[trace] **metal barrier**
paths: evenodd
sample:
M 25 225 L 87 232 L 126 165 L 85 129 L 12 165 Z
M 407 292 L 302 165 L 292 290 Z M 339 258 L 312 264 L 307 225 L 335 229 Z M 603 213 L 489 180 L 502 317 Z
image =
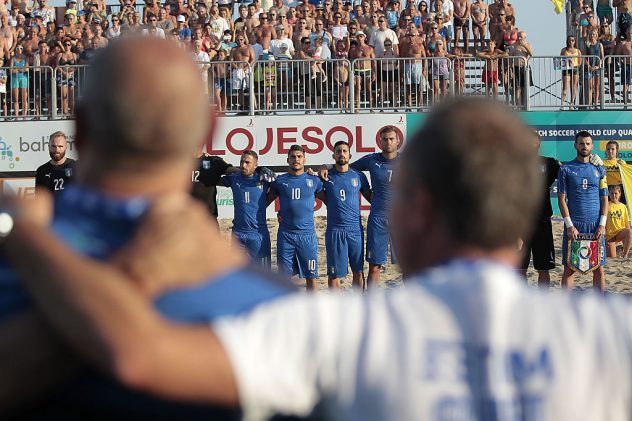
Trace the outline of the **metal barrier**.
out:
M 58 66 L 55 70 L 55 90 L 57 94 L 56 109 L 56 114 L 62 118 L 68 118 L 74 115 L 75 107 L 80 98 L 88 67 L 87 65 L 71 65 L 69 66 Z
M 450 82 L 452 67 L 450 59 L 446 57 L 396 58 L 382 58 L 354 60 L 352 65 L 354 84 L 354 99 L 352 103 L 354 112 L 366 110 L 373 112 L 377 110 L 409 111 L 426 109 L 448 95 L 452 86 Z
M 260 60 L 254 63 L 252 80 L 253 104 L 254 113 L 276 113 L 280 111 L 296 111 L 308 113 L 312 111 L 319 113 L 326 111 L 332 111 L 345 112 L 350 111 L 350 100 L 353 88 L 351 84 L 353 79 L 350 74 L 351 64 L 348 60 L 331 59 L 325 60 L 277 60 Z
M 27 66 L 21 67 L 0 67 L 0 121 L 29 118 L 34 119 L 46 118 L 53 115 L 53 106 L 51 85 L 54 75 L 53 68 L 46 66 Z
M 603 78 L 603 66 L 600 58 L 596 56 L 551 56 L 549 57 L 532 57 L 529 62 L 533 75 L 533 92 L 531 93 L 530 104 L 531 109 L 559 109 L 564 110 L 601 108 L 603 104 L 602 86 Z
M 453 81 L 455 94 L 468 96 L 481 95 L 497 98 L 515 108 L 528 109 L 528 101 L 531 82 L 531 72 L 528 61 L 523 57 L 501 57 L 495 58 L 473 57 L 454 57 L 453 62 Z
M 604 71 L 601 84 L 602 94 L 604 101 L 604 108 L 610 109 L 615 108 L 619 109 L 623 108 L 626 109 L 632 105 L 632 100 L 629 92 L 632 81 L 632 56 L 625 56 L 611 55 L 605 57 L 603 68 Z
M 209 95 L 210 102 L 213 108 L 221 115 L 232 113 L 250 113 L 250 108 L 252 69 L 248 62 L 226 61 L 212 61 L 205 63 L 198 63 L 207 87 L 206 91 Z
M 524 110 L 625 109 L 632 104 L 630 89 L 632 82 L 632 56 L 606 56 L 603 62 L 598 56 L 550 56 L 532 58 L 527 61 L 521 57 L 502 57 L 495 60 L 482 57 L 466 57 L 382 58 L 354 60 L 289 60 L 259 61 L 251 66 L 246 62 L 218 61 L 199 63 L 211 105 L 222 115 L 323 113 L 387 111 L 404 112 L 426 110 L 447 95 L 481 95 L 494 96 L 515 108 Z M 19 119 L 55 119 L 73 117 L 76 102 L 81 98 L 87 66 L 78 65 L 53 68 L 46 66 L 0 67 L 0 121 Z

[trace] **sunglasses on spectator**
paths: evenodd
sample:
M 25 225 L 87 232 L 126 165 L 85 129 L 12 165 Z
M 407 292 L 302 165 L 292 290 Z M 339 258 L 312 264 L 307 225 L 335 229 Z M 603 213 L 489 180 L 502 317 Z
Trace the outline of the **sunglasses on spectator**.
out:
M 64 46 L 72 46 L 72 44 L 70 43 L 64 43 Z
M 385 22 L 385 20 L 383 19 L 379 19 L 378 22 L 381 23 Z
M 286 15 L 281 15 L 279 16 L 281 19 L 285 19 L 286 17 Z
M 499 14 L 500 17 L 505 16 L 507 15 L 503 13 L 504 14 Z

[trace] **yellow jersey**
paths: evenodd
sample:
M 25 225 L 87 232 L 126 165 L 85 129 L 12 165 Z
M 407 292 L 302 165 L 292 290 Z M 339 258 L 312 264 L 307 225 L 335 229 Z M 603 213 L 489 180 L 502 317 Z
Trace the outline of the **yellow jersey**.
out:
M 609 160 L 607 159 L 603 161 L 604 168 L 605 166 L 606 172 L 607 182 L 608 186 L 617 185 L 621 185 L 622 183 L 621 175 L 620 173 L 618 161 L 617 159 Z
M 622 203 L 609 203 L 608 216 L 606 224 L 606 237 L 608 240 L 616 235 L 620 231 L 625 228 L 626 228 L 626 224 L 630 222 L 627 206 Z

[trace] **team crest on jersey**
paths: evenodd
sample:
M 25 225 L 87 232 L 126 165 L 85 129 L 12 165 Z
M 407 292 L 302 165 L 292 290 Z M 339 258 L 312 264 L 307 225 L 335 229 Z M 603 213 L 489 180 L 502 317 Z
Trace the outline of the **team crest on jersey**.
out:
M 594 173 L 596 177 L 599 177 L 599 174 L 598 170 L 594 170 Z
M 72 168 L 65 168 L 65 176 L 67 177 L 71 177 L 72 175 Z
M 207 160 L 203 160 L 202 162 L 202 166 L 204 170 L 209 170 L 211 167 L 211 162 Z
M 312 188 L 313 186 L 313 180 L 309 179 L 308 180 L 307 178 L 306 183 L 309 188 Z
M 546 165 L 544 164 L 545 165 L 541 165 L 540 168 L 541 172 L 544 173 L 546 172 Z
M 359 180 L 357 178 L 353 178 L 351 181 L 352 186 L 354 187 L 358 187 L 359 183 Z

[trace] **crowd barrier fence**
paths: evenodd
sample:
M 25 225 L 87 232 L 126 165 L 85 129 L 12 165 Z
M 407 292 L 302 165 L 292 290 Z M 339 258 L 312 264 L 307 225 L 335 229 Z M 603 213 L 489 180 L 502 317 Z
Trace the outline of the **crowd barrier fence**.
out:
M 470 96 L 481 95 L 495 97 L 518 110 L 602 110 L 627 109 L 631 104 L 629 90 L 632 79 L 632 56 L 609 56 L 602 58 L 595 56 L 568 57 L 564 56 L 507 57 L 488 58 L 480 57 L 465 57 L 377 58 L 353 60 L 261 60 L 254 63 L 226 61 L 198 62 L 210 103 L 221 115 L 287 114 L 319 113 L 410 112 L 427 110 L 447 96 L 458 95 Z M 0 121 L 31 119 L 45 119 L 56 120 L 74 117 L 75 103 L 80 100 L 88 66 L 83 65 L 50 67 L 46 66 L 0 67 L 0 75 L 7 73 L 6 82 L 0 77 Z

